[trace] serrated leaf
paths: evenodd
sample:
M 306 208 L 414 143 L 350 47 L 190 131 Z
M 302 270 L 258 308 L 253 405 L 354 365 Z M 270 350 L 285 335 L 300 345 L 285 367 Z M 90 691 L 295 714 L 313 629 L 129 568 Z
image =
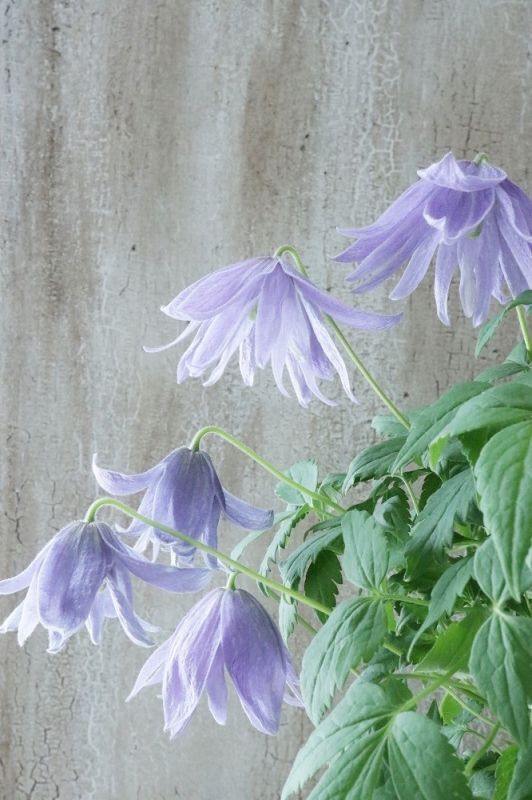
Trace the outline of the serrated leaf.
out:
M 344 515 L 341 522 L 344 542 L 344 553 L 343 566 L 346 577 L 358 587 L 369 589 L 378 589 L 387 572 L 389 560 L 386 537 L 383 530 L 366 511 L 352 510 Z
M 305 460 L 296 463 L 286 471 L 286 475 L 298 483 L 312 491 L 316 490 L 318 479 L 318 468 L 316 462 L 312 460 Z M 287 503 L 291 505 L 303 505 L 307 503 L 311 504 L 313 499 L 309 496 L 305 497 L 300 491 L 289 486 L 285 483 L 281 482 L 276 487 L 276 494 Z
M 294 630 L 297 620 L 297 603 L 286 600 L 282 595 L 279 604 L 279 609 L 278 613 L 279 627 L 283 640 L 287 643 Z
M 335 608 L 339 585 L 343 582 L 341 566 L 337 554 L 329 550 L 322 550 L 308 568 L 305 580 L 304 589 L 305 594 L 312 599 L 317 601 L 330 608 Z M 316 612 L 320 620 L 325 623 L 328 617 L 322 612 Z
M 532 771 L 531 767 L 532 761 L 532 732 L 529 732 L 528 741 L 520 748 L 517 759 L 508 795 L 508 800 L 532 800 Z
M 409 568 L 409 574 L 416 575 L 425 569 L 427 564 L 441 559 L 444 549 L 452 544 L 453 536 L 454 521 L 464 522 L 475 499 L 475 489 L 472 473 L 469 469 L 455 475 L 443 483 L 439 489 L 430 496 L 425 506 L 419 514 L 412 530 L 412 536 L 406 548 L 406 552 Z
M 494 788 L 494 777 L 491 771 L 485 770 L 474 771 L 469 780 L 469 785 L 474 797 L 479 799 L 477 800 L 492 800 Z
M 342 535 L 340 526 L 339 524 L 333 527 L 328 527 L 318 532 L 311 535 L 283 561 L 278 565 L 285 584 L 293 585 L 298 583 L 305 573 L 310 563 L 314 561 L 322 550 L 326 549 L 335 548 L 342 540 Z
M 278 524 L 277 529 L 267 549 L 259 568 L 260 574 L 267 575 L 270 570 L 270 562 L 275 562 L 280 550 L 285 548 L 295 527 L 310 513 L 310 507 L 306 504 L 298 507 L 294 512 L 284 512 L 276 517 L 274 524 Z
M 387 696 L 379 687 L 370 683 L 352 685 L 343 699 L 323 722 L 318 726 L 298 753 L 282 792 L 282 800 L 286 800 L 293 794 L 299 791 L 314 774 L 326 766 L 334 765 L 333 769 L 327 770 L 310 796 L 308 800 L 325 800 L 335 798 L 346 800 L 359 800 L 371 796 L 379 781 L 384 753 L 384 743 L 385 727 L 392 713 Z
M 530 523 L 532 516 L 532 420 L 513 425 L 495 434 L 482 450 L 474 469 L 480 506 L 486 527 L 493 537 L 500 560 L 513 597 L 519 599 L 522 568 L 532 544 L 532 527 Z
M 388 474 L 401 448 L 406 440 L 406 435 L 391 438 L 373 445 L 367 448 L 361 453 L 354 458 L 349 467 L 343 488 L 344 493 L 357 481 L 366 481 L 381 478 Z
M 472 398 L 460 407 L 451 421 L 438 435 L 431 443 L 429 448 L 431 465 L 433 469 L 438 461 L 443 446 L 448 438 L 484 428 L 494 432 L 531 417 L 532 413 L 532 393 L 528 387 L 518 383 L 513 383 L 493 387 L 479 395 Z
M 307 712 L 315 725 L 330 705 L 337 689 L 342 687 L 351 669 L 357 666 L 361 660 L 369 660 L 385 638 L 387 631 L 384 605 L 381 601 L 366 597 L 355 597 L 342 603 L 333 611 L 328 620 L 312 640 L 303 657 L 301 676 L 301 689 Z
M 396 716 L 391 727 L 388 744 L 388 761 L 393 783 L 399 800 L 469 800 L 472 796 L 464 775 L 461 762 L 456 756 L 437 724 L 416 712 L 406 711 Z
M 401 436 L 405 434 L 405 426 L 397 420 L 396 417 L 389 415 L 376 415 L 372 420 L 371 425 L 378 435 L 387 438 Z
M 502 753 L 497 763 L 495 775 L 495 787 L 493 800 L 509 800 L 509 791 L 519 750 L 518 746 L 511 745 Z
M 490 340 L 493 336 L 509 310 L 521 305 L 532 305 L 532 290 L 526 290 L 513 300 L 508 303 L 498 314 L 483 326 L 480 330 L 475 350 L 475 357 L 478 357 L 484 347 Z
M 473 574 L 473 559 L 469 557 L 464 557 L 450 567 L 443 573 L 434 586 L 432 592 L 427 616 L 421 627 L 421 633 L 435 623 L 445 614 L 451 615 L 457 598 L 462 595 L 466 586 Z
M 449 423 L 459 407 L 472 397 L 490 388 L 490 383 L 472 382 L 460 384 L 453 387 L 435 402 L 419 411 L 414 420 L 406 441 L 400 452 L 393 466 L 393 471 L 398 472 L 410 463 L 419 459 L 428 448 L 430 444 L 445 426 Z
M 452 622 L 437 638 L 433 646 L 419 664 L 417 668 L 422 671 L 461 672 L 467 671 L 472 645 L 478 630 L 486 618 L 486 613 L 484 609 L 475 609 L 469 611 L 465 617 L 460 622 Z
M 532 670 L 530 666 L 530 654 L 532 650 L 532 619 L 513 616 L 496 610 L 479 630 L 473 644 L 469 666 L 472 675 L 481 692 L 485 695 L 494 712 L 505 726 L 519 742 L 526 743 L 530 725 L 527 703 L 532 699 Z

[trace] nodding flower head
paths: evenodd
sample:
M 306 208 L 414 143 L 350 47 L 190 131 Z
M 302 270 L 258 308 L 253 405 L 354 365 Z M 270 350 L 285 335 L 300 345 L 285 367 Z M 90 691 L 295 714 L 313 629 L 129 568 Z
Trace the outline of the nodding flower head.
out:
M 347 280 L 356 284 L 354 292 L 365 292 L 406 268 L 390 296 L 397 301 L 413 293 L 424 277 L 432 260 L 436 256 L 434 289 L 438 316 L 444 324 L 449 324 L 448 299 L 451 282 L 456 271 L 460 274 L 459 294 L 464 312 L 477 325 L 486 319 L 492 296 L 501 303 L 507 302 L 506 287 L 514 297 L 532 286 L 532 201 L 524 191 L 508 179 L 505 172 L 481 159 L 479 163 L 457 159 L 450 152 L 438 162 L 418 172 L 420 179 L 408 189 L 372 224 L 365 227 L 341 230 L 343 234 L 356 238 L 355 242 L 335 258 L 342 262 L 354 262 L 358 265 Z
M 147 633 L 154 628 L 138 618 L 133 608 L 131 576 L 137 577 L 160 588 L 175 592 L 196 591 L 206 586 L 212 574 L 209 569 L 179 568 L 151 563 L 122 542 L 117 535 L 106 523 L 77 521 L 65 526 L 44 547 L 26 569 L 14 577 L 0 581 L 0 596 L 28 589 L 26 596 L 0 627 L 0 633 L 17 630 L 19 644 L 23 644 L 39 623 L 48 630 L 49 638 L 49 652 L 59 652 L 66 640 L 86 624 L 94 644 L 99 642 L 105 617 L 117 617 L 126 633 L 135 643 L 147 646 L 153 644 Z
M 211 713 L 219 724 L 226 723 L 227 689 L 225 673 L 231 678 L 242 706 L 252 725 L 261 732 L 273 735 L 279 730 L 282 700 L 295 705 L 301 705 L 297 679 L 288 652 L 272 619 L 256 599 L 246 591 L 219 588 L 209 592 L 185 615 L 172 636 L 155 651 L 142 668 L 129 698 L 134 696 L 144 687 L 161 682 L 165 727 L 173 737 L 185 728 L 197 706 L 203 693 L 206 692 Z
M 285 370 L 301 405 L 307 406 L 313 395 L 331 406 L 335 404 L 321 393 L 319 380 L 332 380 L 335 372 L 339 374 L 345 393 L 353 400 L 347 368 L 325 323 L 325 315 L 354 328 L 373 331 L 387 328 L 399 321 L 400 316 L 384 316 L 350 308 L 316 287 L 309 279 L 291 265 L 285 256 L 248 259 L 205 276 L 184 290 L 162 310 L 167 316 L 190 323 L 181 335 L 163 348 L 144 348 L 151 352 L 165 349 L 190 336 L 192 340 L 178 362 L 177 382 L 211 373 L 203 385 L 211 385 L 220 378 L 232 356 L 238 352 L 241 374 L 246 385 L 252 385 L 257 368 L 264 369 L 270 364 L 278 388 L 284 395 L 289 396 L 284 384 Z
M 99 485 L 107 492 L 113 495 L 128 495 L 141 491 L 145 493 L 138 510 L 140 514 L 156 520 L 214 548 L 217 548 L 217 529 L 222 514 L 239 527 L 250 530 L 263 530 L 272 526 L 274 512 L 255 507 L 236 497 L 222 487 L 210 457 L 203 451 L 183 447 L 173 451 L 157 464 L 145 472 L 131 475 L 105 469 L 97 465 L 95 456 L 93 460 L 93 471 Z M 140 549 L 150 541 L 157 547 L 162 543 L 170 548 L 181 560 L 188 561 L 194 556 L 195 547 L 137 521 L 133 521 L 127 533 L 141 537 L 138 543 Z M 206 556 L 207 563 L 213 568 L 219 564 L 213 556 Z

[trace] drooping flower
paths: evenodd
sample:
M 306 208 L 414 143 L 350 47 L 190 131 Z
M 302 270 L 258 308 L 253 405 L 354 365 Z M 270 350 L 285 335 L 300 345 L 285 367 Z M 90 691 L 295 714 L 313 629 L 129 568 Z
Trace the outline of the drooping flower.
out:
M 177 368 L 177 382 L 200 376 L 212 369 L 204 385 L 210 386 L 220 378 L 232 356 L 238 351 L 241 374 L 246 385 L 252 385 L 256 369 L 264 369 L 270 364 L 278 389 L 288 397 L 283 378 L 285 368 L 300 405 L 307 406 L 313 394 L 327 404 L 335 405 L 320 392 L 319 380 L 332 380 L 335 371 L 339 374 L 345 393 L 353 400 L 347 368 L 325 324 L 324 315 L 348 326 L 373 331 L 387 328 L 399 321 L 400 316 L 383 316 L 350 308 L 319 289 L 306 277 L 290 265 L 285 256 L 247 259 L 217 271 L 199 280 L 184 290 L 162 310 L 168 317 L 189 322 L 185 330 L 170 344 L 160 348 L 144 348 L 150 352 L 163 350 L 194 334 L 192 341 L 180 359 Z
M 0 581 L 0 595 L 11 594 L 27 588 L 27 595 L 0 627 L 0 633 L 18 630 L 18 642 L 22 646 L 39 623 L 49 631 L 49 652 L 58 652 L 69 638 L 85 624 L 94 643 L 99 642 L 105 617 L 117 617 L 128 637 L 138 644 L 148 646 L 152 644 L 147 632 L 154 629 L 137 616 L 133 607 L 131 575 L 160 588 L 175 592 L 187 592 L 196 591 L 206 586 L 212 574 L 208 569 L 180 568 L 151 563 L 122 542 L 106 523 L 76 521 L 65 526 L 46 544 L 27 568 L 14 577 Z
M 93 461 L 93 471 L 99 485 L 107 492 L 113 495 L 127 495 L 146 490 L 138 510 L 140 514 L 156 520 L 212 547 L 217 548 L 217 528 L 222 514 L 239 527 L 250 530 L 268 529 L 273 524 L 273 512 L 255 507 L 236 497 L 222 487 L 210 457 L 203 451 L 182 447 L 173 451 L 151 469 L 139 474 L 128 475 L 98 467 L 95 455 Z M 157 547 L 162 543 L 170 548 L 185 562 L 193 557 L 195 548 L 159 530 L 155 530 L 138 521 L 134 521 L 128 529 L 129 534 L 139 536 L 139 548 L 143 549 L 150 541 Z M 217 566 L 217 560 L 207 555 L 207 562 L 212 568 Z
M 209 708 L 216 722 L 223 725 L 226 721 L 227 691 L 225 670 L 232 680 L 243 708 L 253 726 L 263 733 L 274 735 L 279 729 L 282 700 L 297 705 L 301 704 L 296 676 L 289 655 L 278 630 L 272 619 L 256 599 L 246 591 L 219 588 L 209 592 L 182 619 L 172 636 L 153 653 L 141 670 L 128 700 L 146 686 L 162 683 L 162 693 L 165 727 L 172 738 L 185 728 L 196 708 L 204 691 L 207 693 Z
M 464 312 L 477 326 L 487 317 L 491 296 L 501 303 L 506 302 L 505 287 L 515 297 L 532 285 L 532 200 L 522 189 L 508 179 L 504 170 L 482 161 L 478 163 L 455 159 L 450 152 L 438 162 L 417 172 L 421 179 L 408 189 L 372 224 L 365 227 L 341 230 L 344 235 L 356 237 L 357 241 L 336 257 L 337 262 L 354 262 L 358 265 L 346 280 L 357 283 L 354 292 L 364 292 L 378 285 L 407 265 L 390 297 L 395 300 L 405 298 L 415 290 L 426 274 L 432 259 L 436 255 L 434 289 L 438 315 L 443 324 L 450 324 L 447 306 L 451 282 L 456 271 L 460 273 L 459 293 Z

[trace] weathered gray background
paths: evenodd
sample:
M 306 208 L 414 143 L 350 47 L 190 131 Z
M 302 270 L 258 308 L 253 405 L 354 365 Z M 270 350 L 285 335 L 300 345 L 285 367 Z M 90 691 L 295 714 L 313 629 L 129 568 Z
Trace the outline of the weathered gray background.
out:
M 300 247 L 317 281 L 349 299 L 341 281 L 347 272 L 326 259 L 343 244 L 334 226 L 367 222 L 415 177 L 415 170 L 452 148 L 458 156 L 471 156 L 481 148 L 528 188 L 532 123 L 530 108 L 532 2 L 525 0 L 401 0 L 234 2 L 167 0 L 1 2 L 1 301 L 1 576 L 12 574 L 65 522 L 82 514 L 95 492 L 89 458 L 98 449 L 102 462 L 129 470 L 145 468 L 209 421 L 227 427 L 283 467 L 314 452 L 325 468 L 341 467 L 372 434 L 367 423 L 380 407 L 358 378 L 354 379 L 361 407 L 331 410 L 314 403 L 307 413 L 278 395 L 268 374 L 247 391 L 233 368 L 214 389 L 172 383 L 177 353 L 145 356 L 140 345 L 168 340 L 176 330 L 157 310 L 193 279 L 218 266 L 292 242 Z M 170 743 L 162 732 L 160 701 L 149 690 L 128 706 L 123 702 L 147 653 L 130 644 L 116 624 L 109 623 L 99 650 L 82 633 L 57 657 L 46 656 L 44 634 L 36 633 L 22 651 L 11 634 L 0 641 L 0 792 L 3 799 L 158 800 L 274 800 L 308 726 L 301 711 L 287 710 L 279 738 L 266 738 L 251 729 L 234 701 L 226 730 L 216 726 L 203 708 L 180 739 Z M 436 321 L 429 280 L 406 305 L 405 323 L 391 335 L 352 336 L 360 353 L 405 406 L 430 400 L 453 381 L 472 376 L 474 334 L 453 297 L 454 327 L 447 331 Z M 226 445 L 212 439 L 209 446 L 229 489 L 268 504 L 273 482 Z M 139 607 L 168 633 L 189 601 L 138 588 Z M 391 308 L 384 289 L 360 301 L 366 308 Z M 14 606 L 15 598 L 2 598 L 2 617 Z M 493 348 L 510 345 L 511 335 L 498 337 Z M 227 529 L 223 540 L 228 548 L 237 534 Z

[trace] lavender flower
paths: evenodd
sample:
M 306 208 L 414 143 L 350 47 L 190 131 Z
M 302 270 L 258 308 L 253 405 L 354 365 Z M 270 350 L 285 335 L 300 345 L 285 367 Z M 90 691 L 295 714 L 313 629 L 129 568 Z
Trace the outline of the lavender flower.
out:
M 0 595 L 7 595 L 28 588 L 25 599 L 16 607 L 0 628 L 0 633 L 17 630 L 21 647 L 40 622 L 49 632 L 49 652 L 56 653 L 64 646 L 65 642 L 85 624 L 94 643 L 100 642 L 103 623 L 106 617 L 117 617 L 129 638 L 137 644 L 148 646 L 152 644 L 147 632 L 154 629 L 138 617 L 133 609 L 131 574 L 160 588 L 176 592 L 196 591 L 206 586 L 212 574 L 210 570 L 192 568 L 184 569 L 151 563 L 124 544 L 107 524 L 100 522 L 89 523 L 78 521 L 65 526 L 44 547 L 26 569 L 14 577 L 0 581 Z
M 507 178 L 504 171 L 485 162 L 458 161 L 449 153 L 438 162 L 417 172 L 421 179 L 404 192 L 372 225 L 340 231 L 345 235 L 356 237 L 357 241 L 336 257 L 337 261 L 359 264 L 347 279 L 353 282 L 367 279 L 355 288 L 354 292 L 364 292 L 381 283 L 407 265 L 402 276 L 390 296 L 395 300 L 405 298 L 415 290 L 425 275 L 435 253 L 435 295 L 438 315 L 443 324 L 449 324 L 447 305 L 451 281 L 457 269 L 460 273 L 460 298 L 464 312 L 477 326 L 487 317 L 491 296 L 501 303 L 506 302 L 505 284 L 514 297 L 532 285 L 532 201 L 525 192 Z
M 208 545 L 217 548 L 217 528 L 222 513 L 239 527 L 250 530 L 262 530 L 271 527 L 273 520 L 273 512 L 255 507 L 234 496 L 222 487 L 208 453 L 183 447 L 173 451 L 160 462 L 144 473 L 129 475 L 100 468 L 96 463 L 96 455 L 93 459 L 93 471 L 99 485 L 107 492 L 114 495 L 128 495 L 142 490 L 146 490 L 138 510 L 140 514 L 156 520 Z M 141 550 L 150 540 L 157 548 L 161 543 L 170 547 L 183 561 L 193 558 L 195 547 L 134 520 L 127 532 L 140 537 L 138 545 Z M 206 556 L 207 563 L 214 568 L 219 564 L 212 556 Z
M 194 338 L 180 359 L 177 368 L 177 383 L 192 377 L 198 377 L 213 368 L 204 385 L 209 386 L 219 379 L 232 356 L 238 351 L 242 376 L 246 385 L 252 385 L 256 368 L 264 369 L 270 363 L 278 389 L 289 397 L 283 381 L 285 367 L 300 405 L 307 406 L 313 394 L 327 404 L 334 405 L 319 389 L 318 380 L 332 380 L 335 371 L 339 374 L 345 393 L 354 401 L 345 364 L 324 322 L 324 314 L 351 327 L 372 330 L 388 328 L 399 320 L 400 316 L 383 316 L 349 308 L 319 289 L 282 257 L 263 257 L 240 262 L 206 276 L 184 290 L 161 311 L 173 318 L 190 322 L 185 330 L 171 344 L 158 348 L 144 348 L 150 352 L 163 350 L 194 334 Z
M 136 695 L 142 688 L 162 682 L 162 693 L 165 727 L 174 738 L 188 723 L 206 689 L 210 711 L 217 723 L 224 725 L 226 721 L 227 689 L 225 678 L 226 669 L 234 684 L 243 709 L 254 727 L 266 734 L 275 734 L 279 728 L 282 700 L 300 706 L 298 684 L 289 655 L 278 630 L 271 618 L 254 597 L 246 591 L 219 588 L 208 593 L 186 614 L 171 637 L 156 650 L 142 668 L 128 700 Z

